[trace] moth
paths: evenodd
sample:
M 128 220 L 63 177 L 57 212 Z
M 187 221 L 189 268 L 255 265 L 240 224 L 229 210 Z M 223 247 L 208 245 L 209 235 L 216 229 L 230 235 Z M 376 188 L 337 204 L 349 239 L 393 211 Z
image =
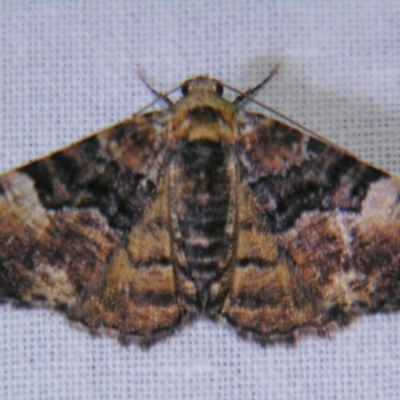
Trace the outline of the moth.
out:
M 174 332 L 178 328 L 202 315 L 231 325 L 243 336 L 262 343 L 282 341 L 293 342 L 303 333 L 328 334 L 332 328 L 345 325 L 362 313 L 399 310 L 400 306 L 400 179 L 363 162 L 348 152 L 300 127 L 263 114 L 246 111 L 242 104 L 269 79 L 230 102 L 223 97 L 224 85 L 217 80 L 202 76 L 186 81 L 181 87 L 182 97 L 173 103 L 167 95 L 157 94 L 167 104 L 162 109 L 139 113 L 62 150 L 0 176 L 0 297 L 13 302 L 55 308 L 93 332 L 105 332 L 118 337 L 122 343 L 138 342 L 146 346 Z

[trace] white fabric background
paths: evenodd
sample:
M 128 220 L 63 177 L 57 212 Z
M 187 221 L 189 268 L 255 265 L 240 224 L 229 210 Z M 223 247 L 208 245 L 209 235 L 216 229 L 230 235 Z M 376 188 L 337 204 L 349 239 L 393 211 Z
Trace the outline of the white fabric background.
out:
M 282 65 L 280 72 L 257 98 L 275 107 L 371 162 L 394 173 L 400 174 L 400 5 L 397 1 L 157 1 L 2 1 L 1 5 L 1 66 L 2 70 L 0 167 L 3 171 L 49 152 L 125 117 L 151 100 L 152 95 L 139 80 L 136 71 L 140 67 L 156 88 L 165 91 L 191 76 L 206 73 L 244 89 L 260 81 L 277 61 Z M 294 348 L 279 346 L 263 348 L 238 338 L 233 330 L 202 320 L 147 351 L 134 346 L 125 349 L 109 337 L 96 338 L 73 328 L 57 313 L 45 310 L 20 310 L 6 305 L 0 307 L 0 399 L 341 399 L 396 399 L 400 392 L 400 314 L 363 317 L 345 330 L 336 333 L 332 339 L 310 338 L 303 340 Z

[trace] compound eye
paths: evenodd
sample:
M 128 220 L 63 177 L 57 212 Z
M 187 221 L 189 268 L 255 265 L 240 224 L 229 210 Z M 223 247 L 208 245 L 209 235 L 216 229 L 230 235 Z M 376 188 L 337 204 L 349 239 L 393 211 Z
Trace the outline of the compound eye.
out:
M 189 83 L 184 84 L 181 88 L 181 92 L 183 96 L 187 96 L 189 93 Z
M 223 85 L 221 83 L 217 82 L 215 84 L 215 89 L 217 94 L 221 96 L 223 93 Z

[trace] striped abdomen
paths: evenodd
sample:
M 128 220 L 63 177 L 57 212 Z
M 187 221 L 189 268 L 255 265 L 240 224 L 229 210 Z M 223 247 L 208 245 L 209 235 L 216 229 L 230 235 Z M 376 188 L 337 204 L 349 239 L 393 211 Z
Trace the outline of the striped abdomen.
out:
M 226 266 L 226 257 L 228 253 L 229 239 L 226 234 L 226 229 L 230 207 L 231 173 L 229 169 L 229 152 L 222 142 L 217 143 L 209 140 L 199 140 L 184 143 L 177 156 L 176 163 L 177 176 L 175 182 L 176 186 L 174 199 L 179 226 L 182 237 L 182 243 L 191 276 L 199 290 L 203 307 L 207 301 L 206 291 L 210 283 L 218 278 Z

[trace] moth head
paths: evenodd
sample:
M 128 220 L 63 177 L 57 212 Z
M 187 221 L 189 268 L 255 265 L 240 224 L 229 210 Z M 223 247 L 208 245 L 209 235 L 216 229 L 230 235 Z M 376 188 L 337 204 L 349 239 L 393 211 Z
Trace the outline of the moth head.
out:
M 222 97 L 223 91 L 223 85 L 218 81 L 204 76 L 200 76 L 195 78 L 188 80 L 181 85 L 181 91 L 183 96 L 187 96 L 195 92 L 204 91 L 214 93 Z

